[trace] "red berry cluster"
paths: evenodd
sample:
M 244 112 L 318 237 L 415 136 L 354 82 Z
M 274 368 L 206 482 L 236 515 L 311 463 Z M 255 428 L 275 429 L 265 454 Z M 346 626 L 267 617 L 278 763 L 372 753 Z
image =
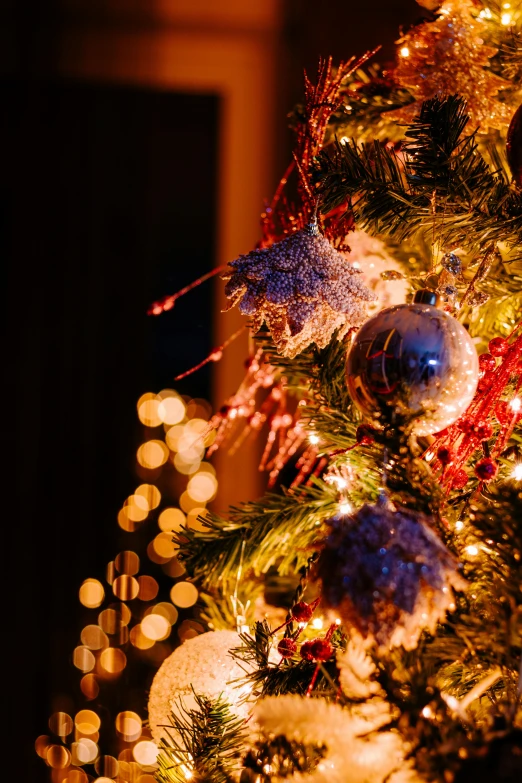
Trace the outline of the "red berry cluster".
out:
M 333 655 L 333 645 L 326 639 L 318 638 L 311 641 L 307 641 L 302 644 L 300 652 L 302 658 L 306 661 L 326 661 Z

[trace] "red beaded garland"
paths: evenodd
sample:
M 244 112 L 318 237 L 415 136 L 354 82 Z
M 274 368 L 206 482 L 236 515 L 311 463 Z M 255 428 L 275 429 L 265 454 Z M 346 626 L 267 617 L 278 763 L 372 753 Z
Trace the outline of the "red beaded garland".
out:
M 485 353 L 479 356 L 479 367 L 482 372 L 490 372 L 496 369 L 496 358 L 489 353 Z
M 473 428 L 473 423 L 471 419 L 464 417 L 457 422 L 457 426 L 459 430 L 465 434 L 468 434 Z
M 489 372 L 485 372 L 479 379 L 477 386 L 477 392 L 483 392 L 487 390 L 492 386 L 493 380 L 493 373 Z
M 454 451 L 448 447 L 443 446 L 438 449 L 437 454 L 437 458 L 444 466 L 451 465 L 454 459 Z
M 495 357 L 503 356 L 507 351 L 509 347 L 509 343 L 505 338 L 499 337 L 494 337 L 489 343 L 488 347 L 491 354 Z
M 291 612 L 292 618 L 299 622 L 305 623 L 309 621 L 313 614 L 313 608 L 307 603 L 303 601 L 297 603 L 292 607 Z
M 297 649 L 297 645 L 294 639 L 290 638 L 283 638 L 278 645 L 278 651 L 283 658 L 288 658 L 292 657 L 295 653 Z
M 498 464 L 494 460 L 489 457 L 485 457 L 477 462 L 475 466 L 475 474 L 480 480 L 485 482 L 493 480 L 496 476 L 498 472 Z
M 452 488 L 458 490 L 463 489 L 467 483 L 469 479 L 468 475 L 464 469 L 460 469 L 455 472 L 452 481 Z
M 332 656 L 333 652 L 333 648 L 331 643 L 325 639 L 318 638 L 311 642 L 310 652 L 314 660 L 321 661 L 326 661 Z
M 375 441 L 375 429 L 368 425 L 361 425 L 357 427 L 356 434 L 356 440 L 358 444 L 363 445 L 372 445 Z
M 300 654 L 303 659 L 310 662 L 314 660 L 314 657 L 311 650 L 313 642 L 307 641 L 301 645 Z
M 514 421 L 515 424 L 520 420 L 522 420 L 522 407 L 518 411 L 513 409 L 509 402 L 505 400 L 502 400 L 497 403 L 495 410 L 495 415 L 498 421 L 502 425 L 509 425 Z
M 491 436 L 493 432 L 493 426 L 488 422 L 482 422 L 474 426 L 474 433 L 480 441 L 488 440 Z

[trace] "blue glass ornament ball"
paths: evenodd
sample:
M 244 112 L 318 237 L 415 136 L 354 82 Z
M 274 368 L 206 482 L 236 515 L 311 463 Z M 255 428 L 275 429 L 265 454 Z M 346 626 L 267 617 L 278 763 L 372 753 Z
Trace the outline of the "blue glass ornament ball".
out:
M 465 328 L 451 315 L 424 301 L 415 301 L 411 304 L 396 305 L 383 310 L 367 321 L 356 334 L 348 355 L 346 374 L 349 394 L 357 407 L 367 419 L 389 425 L 412 424 L 412 432 L 420 436 L 436 433 L 453 424 L 468 407 L 476 391 L 479 372 L 478 356 L 471 338 Z M 418 298 L 422 300 L 424 292 L 418 292 Z

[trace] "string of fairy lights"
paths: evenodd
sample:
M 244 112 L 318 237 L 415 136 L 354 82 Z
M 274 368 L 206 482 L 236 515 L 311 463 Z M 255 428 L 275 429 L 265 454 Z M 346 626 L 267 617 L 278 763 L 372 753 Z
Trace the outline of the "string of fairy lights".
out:
M 146 723 L 146 684 L 140 679 L 136 688 L 128 687 L 133 675 L 142 679 L 144 670 L 150 672 L 149 681 L 161 663 L 179 643 L 198 635 L 205 629 L 192 615 L 199 594 L 196 585 L 189 581 L 172 540 L 173 534 L 184 526 L 200 530 L 209 503 L 215 498 L 218 485 L 213 466 L 205 460 L 205 454 L 215 437 L 214 429 L 208 424 L 212 409 L 206 401 L 182 396 L 172 389 L 143 394 L 137 402 L 137 413 L 145 434 L 136 454 L 136 474 L 141 482 L 123 504 L 116 517 L 125 543 L 130 542 L 106 566 L 104 580 L 87 576 L 79 587 L 78 596 L 87 618 L 78 635 L 78 641 L 69 658 L 79 677 L 79 695 L 74 706 L 71 697 L 56 696 L 57 707 L 48 720 L 49 732 L 37 737 L 35 750 L 48 767 L 50 783 L 154 783 L 157 749 Z M 119 703 L 121 688 L 116 699 L 114 686 L 124 674 L 129 703 L 124 709 L 113 709 L 113 702 Z

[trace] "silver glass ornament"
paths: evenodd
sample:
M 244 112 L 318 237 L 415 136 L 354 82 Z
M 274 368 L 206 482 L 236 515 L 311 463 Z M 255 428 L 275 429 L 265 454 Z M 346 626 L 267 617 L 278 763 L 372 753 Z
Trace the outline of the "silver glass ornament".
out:
M 462 262 L 459 256 L 453 252 L 449 252 L 444 254 L 441 260 L 441 264 L 443 268 L 455 276 L 459 276 L 462 272 Z
M 386 424 L 409 424 L 416 435 L 426 435 L 438 432 L 454 423 L 467 408 L 476 391 L 479 369 L 477 351 L 467 331 L 455 318 L 434 306 L 438 298 L 432 291 L 419 291 L 412 304 L 397 305 L 383 310 L 367 321 L 357 333 L 347 359 L 347 383 L 350 396 L 363 415 Z

